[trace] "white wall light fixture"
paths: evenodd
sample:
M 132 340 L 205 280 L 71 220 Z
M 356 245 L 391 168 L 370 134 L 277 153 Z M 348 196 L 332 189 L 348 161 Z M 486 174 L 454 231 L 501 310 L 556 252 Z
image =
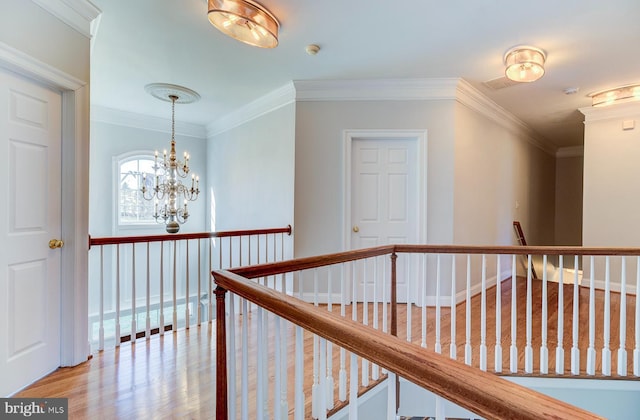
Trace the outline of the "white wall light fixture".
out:
M 632 84 L 596 92 L 588 95 L 592 98 L 592 106 L 599 107 L 620 103 L 624 103 L 636 101 L 640 101 L 640 84 Z
M 504 57 L 504 63 L 506 67 L 505 74 L 507 78 L 516 82 L 532 82 L 541 78 L 545 72 L 544 66 L 546 59 L 546 55 L 544 51 L 538 48 L 529 46 L 518 46 L 507 51 Z
M 224 33 L 229 36 L 247 44 L 263 48 L 275 48 L 278 44 L 278 38 L 279 22 L 268 10 L 259 4 L 250 0 L 208 0 L 208 18 L 211 24 Z

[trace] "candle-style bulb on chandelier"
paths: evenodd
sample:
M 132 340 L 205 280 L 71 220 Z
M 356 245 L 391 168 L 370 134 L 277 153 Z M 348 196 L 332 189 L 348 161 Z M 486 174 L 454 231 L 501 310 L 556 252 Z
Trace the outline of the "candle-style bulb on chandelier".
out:
M 161 158 L 156 150 L 154 158 L 153 179 L 148 179 L 145 173 L 141 189 L 144 199 L 154 201 L 154 212 L 153 216 L 157 222 L 165 224 L 167 233 L 177 233 L 180 229 L 180 225 L 186 222 L 189 216 L 188 203 L 197 200 L 199 193 L 199 177 L 194 174 L 188 179 L 190 172 L 189 163 L 190 155 L 185 151 L 181 161 L 176 151 L 175 130 L 175 103 L 183 104 L 195 102 L 200 98 L 199 94 L 189 89 L 180 86 L 161 83 L 156 83 L 145 86 L 145 90 L 153 96 L 164 101 L 170 101 L 172 105 L 172 120 L 170 149 L 168 154 L 165 149 Z M 182 179 L 187 179 L 186 185 L 182 183 Z

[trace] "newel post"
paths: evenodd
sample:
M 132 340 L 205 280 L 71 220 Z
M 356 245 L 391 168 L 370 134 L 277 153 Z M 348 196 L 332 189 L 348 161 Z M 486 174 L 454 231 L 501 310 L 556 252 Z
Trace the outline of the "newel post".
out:
M 227 399 L 227 366 L 226 343 L 226 317 L 225 298 L 226 290 L 218 286 L 214 291 L 216 298 L 216 419 L 221 420 L 227 420 L 228 416 Z

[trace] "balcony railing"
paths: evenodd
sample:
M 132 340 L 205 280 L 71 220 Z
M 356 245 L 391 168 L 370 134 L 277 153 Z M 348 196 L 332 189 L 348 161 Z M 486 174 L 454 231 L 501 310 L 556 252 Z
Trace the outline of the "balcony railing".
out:
M 228 271 L 214 270 L 218 303 L 218 349 L 228 350 L 229 358 L 219 352 L 219 383 L 228 383 L 228 387 L 218 387 L 221 415 L 246 419 L 250 412 L 269 416 L 293 410 L 295 418 L 326 418 L 342 406 L 348 407 L 351 418 L 357 418 L 357 398 L 362 391 L 387 377 L 401 376 L 478 414 L 492 418 L 544 418 L 547 410 L 558 418 L 590 418 L 588 414 L 508 384 L 508 392 L 496 374 L 527 374 L 563 376 L 590 376 L 632 378 L 640 376 L 640 310 L 635 293 L 640 287 L 640 249 L 618 248 L 428 246 L 418 245 L 393 245 L 239 268 Z M 258 305 L 252 320 L 258 320 L 252 335 L 258 342 L 257 348 L 271 350 L 251 357 L 247 352 L 247 306 Z M 395 415 L 397 407 L 395 380 L 388 380 L 389 399 L 387 419 Z M 305 356 L 311 353 L 311 364 L 304 368 Z M 256 389 L 256 398 L 249 398 L 248 389 Z M 266 378 L 276 378 L 267 388 Z M 241 318 L 241 332 L 234 329 Z M 534 266 L 541 279 L 533 277 Z M 627 340 L 628 331 L 635 340 Z M 226 310 L 221 309 L 226 298 Z
M 124 342 L 179 328 L 184 328 L 210 321 L 214 318 L 211 270 L 278 261 L 288 258 L 291 254 L 291 226 L 281 228 L 146 236 L 90 238 L 89 309 L 89 337 L 94 349 L 103 350 L 106 344 L 118 346 Z

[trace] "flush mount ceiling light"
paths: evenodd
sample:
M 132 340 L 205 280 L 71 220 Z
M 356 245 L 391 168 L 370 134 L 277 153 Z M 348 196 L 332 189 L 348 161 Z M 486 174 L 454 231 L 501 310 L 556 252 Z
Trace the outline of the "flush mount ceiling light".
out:
M 541 49 L 529 46 L 518 46 L 508 50 L 504 57 L 504 63 L 506 67 L 505 74 L 508 79 L 518 82 L 532 82 L 537 80 L 545 74 L 544 65 L 546 58 L 546 54 Z
M 632 85 L 627 85 L 614 88 L 593 93 L 589 95 L 592 99 L 592 106 L 596 107 L 601 106 L 607 106 L 616 103 L 623 103 L 636 101 L 640 101 L 640 84 L 634 84 Z
M 278 34 L 279 24 L 275 16 L 262 6 L 250 0 L 208 0 L 208 18 L 211 24 L 224 33 L 238 40 L 253 46 L 265 48 L 275 48 L 278 44 Z

